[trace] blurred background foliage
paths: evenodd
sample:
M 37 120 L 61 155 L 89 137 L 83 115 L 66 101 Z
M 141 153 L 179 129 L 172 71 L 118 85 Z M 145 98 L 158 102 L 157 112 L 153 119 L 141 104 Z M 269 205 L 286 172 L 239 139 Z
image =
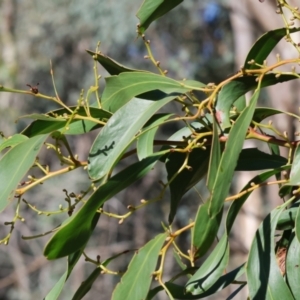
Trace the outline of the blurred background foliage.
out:
M 141 40 L 136 39 L 136 25 L 138 21 L 135 14 L 141 4 L 141 0 L 84 0 L 49 0 L 0 0 L 0 85 L 22 89 L 27 89 L 26 84 L 39 85 L 40 93 L 54 95 L 50 74 L 50 59 L 53 66 L 55 80 L 60 98 L 69 105 L 75 105 L 82 89 L 87 90 L 93 83 L 93 59 L 86 53 L 86 49 L 95 50 L 98 41 L 101 41 L 101 51 L 124 65 L 138 69 L 155 70 L 149 61 L 145 60 L 146 50 Z M 233 40 L 229 18 L 229 11 L 224 0 L 204 1 L 189 0 L 184 2 L 171 12 L 151 25 L 146 35 L 150 40 L 154 56 L 174 79 L 188 78 L 206 82 L 219 82 L 234 72 Z M 24 224 L 17 223 L 9 247 L 0 246 L 0 298 L 4 300 L 9 299 L 42 299 L 55 283 L 64 271 L 65 265 L 64 260 L 49 263 L 42 255 L 42 249 L 49 236 L 37 240 L 23 241 L 21 235 L 31 236 L 50 230 L 59 224 L 66 216 L 54 215 L 50 217 L 39 215 L 23 204 L 21 214 L 25 219 Z M 160 221 L 166 221 L 169 205 L 166 194 L 165 200 L 137 212 L 120 226 L 117 220 L 101 216 L 94 238 L 89 244 L 88 254 L 94 258 L 99 254 L 104 259 L 124 250 L 137 248 L 161 230 Z M 86 173 L 80 169 L 61 177 L 55 178 L 25 195 L 25 199 L 40 210 L 49 211 L 58 210 L 59 204 L 64 204 L 64 188 L 75 193 L 87 188 L 89 183 Z M 0 130 L 7 137 L 23 129 L 27 123 L 24 121 L 14 122 L 21 115 L 37 112 L 47 112 L 57 107 L 53 103 L 29 96 L 1 93 L 0 98 Z M 161 189 L 157 180 L 166 178 L 165 170 L 157 168 L 152 176 L 147 177 L 107 203 L 105 210 L 121 214 L 127 211 L 126 206 L 143 198 L 155 197 Z M 81 259 L 64 289 L 61 299 L 70 299 L 75 290 L 94 268 Z M 109 275 L 102 275 L 97 281 L 85 299 L 109 299 L 112 289 L 120 278 Z M 190 191 L 184 198 L 174 225 L 185 224 L 194 216 L 196 208 L 201 200 L 196 191 Z M 85 159 L 92 141 L 90 135 L 69 139 L 80 158 Z M 1 216 L 0 232 L 4 235 L 9 229 L 3 225 L 5 221 L 11 221 L 15 209 L 12 204 Z M 122 270 L 133 254 L 129 253 L 113 262 L 110 267 L 116 270 Z M 54 168 L 58 168 L 54 158 L 46 154 L 40 156 L 40 160 Z M 189 235 L 181 237 L 180 243 L 185 252 L 189 246 Z M 171 134 L 175 129 L 170 126 L 161 131 L 159 137 Z M 170 255 L 166 272 L 175 268 L 174 259 Z M 156 299 L 165 299 L 165 295 L 161 293 Z M 104 78 L 107 74 L 104 70 L 99 69 Z

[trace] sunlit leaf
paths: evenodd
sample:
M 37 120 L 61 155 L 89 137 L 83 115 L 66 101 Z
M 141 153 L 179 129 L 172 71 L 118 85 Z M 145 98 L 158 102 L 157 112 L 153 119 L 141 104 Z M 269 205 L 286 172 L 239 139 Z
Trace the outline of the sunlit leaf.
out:
M 60 295 L 65 283 L 66 279 L 67 279 L 68 271 L 65 271 L 65 272 L 60 278 L 58 281 L 53 287 L 44 299 L 45 300 L 54 300 L 58 299 L 59 295 Z
M 210 191 L 212 191 L 216 176 L 217 176 L 218 168 L 220 163 L 221 155 L 221 149 L 220 145 L 218 129 L 218 125 L 217 121 L 213 118 L 213 133 L 211 151 L 209 160 L 209 164 L 207 180 L 207 186 Z
M 106 78 L 106 86 L 103 93 L 102 98 L 102 104 L 104 109 L 114 112 L 124 105 L 133 98 L 144 93 L 157 90 L 163 92 L 163 95 L 159 95 L 158 99 L 169 95 L 164 95 L 170 93 L 174 94 L 174 99 L 176 95 L 190 91 L 192 88 L 188 86 L 187 88 L 185 84 L 164 76 L 152 73 L 142 72 L 125 72 L 117 76 L 113 76 Z M 151 100 L 155 100 L 158 98 L 146 98 Z
M 299 205 L 297 212 L 295 222 L 295 230 L 296 236 L 299 242 L 300 242 L 300 207 Z
M 12 202 L 14 195 L 16 189 L 19 183 L 23 178 L 34 163 L 37 156 L 40 150 L 48 135 L 40 135 L 29 139 L 17 145 L 9 151 L 1 158 L 0 163 L 0 211 L 2 211 L 8 204 Z
M 238 112 L 242 112 L 243 110 L 244 109 L 245 109 L 247 105 L 246 103 L 246 99 L 245 95 L 240 96 L 234 103 L 233 103 Z
M 148 120 L 162 107 L 173 99 L 172 95 L 159 101 L 151 101 L 139 99 L 134 99 L 124 106 L 113 115 L 95 139 L 89 154 L 89 162 L 88 169 L 89 175 L 93 180 L 97 180 L 103 177 L 111 170 L 121 157 L 125 151 L 135 138 L 136 135 Z
M 166 120 L 172 116 L 172 114 L 156 114 L 146 123 L 143 129 L 143 133 L 138 137 L 137 142 L 137 154 L 140 161 L 142 159 L 153 154 L 153 146 L 154 138 L 156 133 L 159 128 L 159 125 L 162 125 L 164 122 Z
M 8 147 L 13 147 L 27 140 L 29 138 L 24 135 L 20 134 L 14 134 L 14 135 L 6 139 L 3 139 L 0 143 L 0 152 L 4 149 Z
M 289 246 L 286 258 L 285 264 L 286 268 L 286 272 L 288 284 L 292 293 L 294 297 L 294 299 L 299 299 L 300 297 L 300 284 L 299 286 L 300 278 L 300 243 L 299 241 L 295 236 Z
M 209 209 L 209 213 L 211 217 L 217 215 L 222 209 L 224 200 L 228 194 L 235 168 L 237 164 L 238 158 L 243 146 L 245 137 L 249 126 L 251 122 L 253 114 L 255 110 L 256 105 L 259 94 L 259 90 L 255 92 L 255 93 L 251 99 L 249 105 L 240 115 L 232 127 L 229 134 L 228 139 L 225 145 L 222 155 L 214 185 L 209 202 L 210 204 Z
M 290 179 L 288 183 L 285 185 L 296 186 L 300 185 L 300 145 L 298 144 L 294 154 L 290 175 Z
M 295 225 L 295 221 L 298 209 L 298 207 L 292 207 L 284 211 L 283 212 L 280 216 L 278 220 L 276 230 L 284 230 L 293 229 Z
M 230 121 L 230 110 L 235 101 L 248 92 L 252 90 L 256 89 L 257 85 L 256 76 L 246 76 L 248 77 L 243 77 L 235 79 L 236 80 L 231 81 L 222 88 L 218 96 L 216 108 L 218 119 L 222 128 L 226 128 L 231 126 Z M 268 74 L 264 76 L 261 84 L 261 88 L 279 83 L 288 81 L 293 80 L 297 78 L 296 76 L 287 74 L 282 74 L 279 78 L 274 74 Z
M 98 267 L 97 266 L 91 274 L 90 274 L 86 280 L 82 282 L 80 286 L 77 290 L 72 299 L 73 300 L 79 300 L 83 298 L 89 291 L 96 280 L 100 274 L 101 273 L 101 269 Z
M 217 216 L 211 217 L 208 212 L 209 204 L 210 204 L 208 200 L 206 203 L 200 206 L 196 215 L 195 220 L 195 224 L 193 232 L 192 239 L 193 245 L 197 254 L 197 256 L 201 257 L 206 253 L 213 243 L 217 234 L 221 221 L 223 212 L 221 210 Z
M 257 185 L 262 183 L 264 182 L 272 176 L 276 175 L 276 174 L 288 169 L 288 166 L 283 166 L 283 167 L 273 170 L 267 171 L 256 176 L 251 179 L 244 187 L 241 191 L 240 193 L 242 194 L 238 199 L 234 200 L 229 208 L 227 215 L 226 222 L 226 226 L 227 234 L 229 235 L 235 220 L 240 210 L 245 202 L 248 198 L 252 191 L 250 191 L 249 190 L 253 184 Z M 249 192 L 243 193 L 246 191 L 248 191 Z
M 112 296 L 112 300 L 136 300 L 145 299 L 148 293 L 152 279 L 153 274 L 156 268 L 157 263 L 160 251 L 166 239 L 167 235 L 165 233 L 158 235 L 152 240 L 147 243 L 147 244 L 137 251 L 130 263 L 126 272 L 122 277 L 120 283 L 116 287 L 114 291 Z
M 245 271 L 245 266 L 243 263 L 243 265 L 222 276 L 216 281 L 214 285 L 205 292 L 199 295 L 193 295 L 189 293 L 186 292 L 185 286 L 180 286 L 171 282 L 166 282 L 165 284 L 172 295 L 175 299 L 189 300 L 196 299 L 202 299 L 214 294 L 228 286 L 231 283 L 235 280 L 237 280 Z M 154 297 L 150 298 L 145 299 L 149 300 L 153 298 Z
M 251 299 L 273 299 L 271 300 L 280 299 L 294 299 L 285 281 L 280 272 L 275 255 L 275 243 L 274 239 L 275 231 L 278 219 L 284 208 L 284 205 L 279 209 L 273 210 L 264 220 L 257 231 L 251 246 L 246 270 L 247 274 L 249 291 Z
M 221 276 L 227 266 L 229 258 L 229 249 L 228 238 L 225 233 L 217 245 L 195 274 L 190 278 L 186 285 L 186 292 L 195 295 L 201 294 L 209 290 L 209 289 Z

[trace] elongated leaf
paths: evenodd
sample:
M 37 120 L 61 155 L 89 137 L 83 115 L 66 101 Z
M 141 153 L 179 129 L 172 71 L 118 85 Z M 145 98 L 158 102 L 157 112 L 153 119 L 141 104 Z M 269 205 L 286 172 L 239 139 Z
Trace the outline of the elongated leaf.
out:
M 300 297 L 300 284 L 299 286 L 300 278 L 300 245 L 299 240 L 295 237 L 294 237 L 288 249 L 287 255 L 286 258 L 286 268 L 287 280 L 292 293 L 294 297 L 294 299 L 299 299 Z
M 134 99 L 124 106 L 113 115 L 95 139 L 89 154 L 89 163 L 88 168 L 89 176 L 94 180 L 98 180 L 107 174 L 114 166 L 121 157 L 124 152 L 132 142 L 138 132 L 151 117 L 158 110 L 174 98 L 171 96 L 158 101 L 151 101 L 138 99 Z
M 71 254 L 82 248 L 89 239 L 93 230 L 93 222 L 97 216 L 96 210 L 100 207 L 110 198 L 137 180 L 141 178 L 150 171 L 162 154 L 156 154 L 155 156 L 147 158 L 130 166 L 111 178 L 103 185 L 98 188 L 80 210 L 67 220 L 48 242 L 44 250 L 44 255 L 49 259 L 54 259 L 66 256 Z
M 197 213 L 195 220 L 195 224 L 192 239 L 196 252 L 199 257 L 203 256 L 208 250 L 211 246 L 216 236 L 221 222 L 222 216 L 222 211 L 217 215 L 211 218 L 208 212 L 209 204 L 210 204 L 208 200 L 205 204 L 200 206 Z
M 185 287 L 179 286 L 173 283 L 169 282 L 166 283 L 167 288 L 168 288 L 172 295 L 176 299 L 184 299 L 188 300 L 195 299 L 200 299 L 205 298 L 211 295 L 212 295 L 228 286 L 231 283 L 235 280 L 237 280 L 245 271 L 245 266 L 243 263 L 243 265 L 222 276 L 216 281 L 214 285 L 205 292 L 198 295 L 193 295 L 189 293 L 187 293 Z
M 247 69 L 256 69 L 259 67 L 253 64 L 249 64 L 249 61 L 253 60 L 258 64 L 262 65 L 264 61 L 268 56 L 280 40 L 285 37 L 287 33 L 287 29 L 285 28 L 282 28 L 270 31 L 269 31 L 260 37 L 255 43 L 248 54 L 244 64 L 244 68 Z M 291 33 L 296 32 L 300 30 L 300 28 L 290 28 L 289 31 Z
M 183 264 L 182 258 L 174 248 L 173 251 L 173 255 L 175 259 L 176 262 L 182 270 L 187 270 L 187 266 L 184 262 Z M 189 273 L 188 275 L 189 279 L 191 276 Z
M 197 132 L 201 132 L 201 130 L 204 130 L 204 124 L 209 128 L 210 128 L 210 124 L 207 124 L 207 122 L 206 117 L 209 121 L 211 118 L 211 116 L 209 115 L 205 115 L 205 118 L 202 119 L 203 123 L 203 124 L 199 122 L 193 122 L 187 126 L 180 129 L 169 137 L 168 140 L 177 141 L 183 141 L 190 136 L 193 132 L 192 130 L 196 131 Z
M 114 291 L 112 296 L 112 300 L 136 300 L 145 299 L 148 293 L 152 279 L 153 274 L 156 268 L 157 263 L 160 251 L 164 243 L 167 236 L 165 233 L 157 235 L 153 240 L 148 242 L 145 246 L 138 250 L 131 261 L 125 274 L 122 276 L 121 281 L 116 287 Z
M 294 155 L 293 161 L 290 174 L 290 179 L 288 183 L 286 185 L 292 186 L 296 186 L 300 185 L 300 145 L 298 144 L 296 149 Z
M 117 62 L 111 58 L 104 54 L 100 52 L 96 53 L 92 51 L 88 50 L 86 51 L 95 58 L 105 69 L 110 75 L 119 75 L 120 73 L 127 72 L 131 72 L 144 71 L 142 70 L 138 70 L 129 68 L 122 65 Z
M 288 182 L 281 186 L 279 193 L 280 197 L 284 197 L 286 195 L 290 194 L 293 186 L 297 186 L 300 185 L 300 178 L 299 180 L 300 172 L 300 161 L 299 163 L 300 155 L 300 148 L 299 144 L 298 144 L 294 154 L 294 156 L 291 168 L 290 177 L 289 182 Z M 296 221 L 296 233 L 298 238 L 298 234 L 297 232 L 299 232 L 299 240 L 300 238 L 300 231 L 297 227 L 298 222 Z
M 143 129 L 146 133 L 142 133 L 138 138 L 137 143 L 137 152 L 139 160 L 141 160 L 152 154 L 153 154 L 153 144 L 155 135 L 159 127 L 159 125 L 163 124 L 165 120 L 166 120 L 172 116 L 172 114 L 156 114 L 148 121 Z M 151 129 L 149 131 L 149 128 L 153 128 Z
M 50 291 L 44 299 L 45 300 L 54 300 L 58 299 L 59 296 L 64 286 L 66 279 L 67 279 L 68 271 L 65 271 L 65 272 L 61 277 L 59 280 Z
M 145 0 L 137 13 L 137 17 L 138 17 L 140 21 L 139 28 L 140 33 L 144 33 L 151 23 L 171 10 L 182 2 L 184 1 L 182 0 L 174 0 L 170 1 L 160 0 Z
M 22 134 L 31 137 L 42 134 L 50 133 L 54 131 L 59 131 L 64 130 L 68 120 L 62 121 L 61 122 L 61 118 L 58 120 L 53 120 L 49 121 L 43 120 L 38 120 L 34 121 L 26 128 L 22 132 Z M 92 130 L 99 128 L 101 125 L 89 120 L 82 120 L 74 119 L 69 126 L 69 130 L 66 130 L 64 133 L 68 135 L 74 135 L 86 133 Z M 90 112 L 92 117 L 99 120 L 103 121 L 107 121 L 111 117 L 111 113 L 101 109 L 94 107 L 90 107 Z M 65 109 L 54 110 L 53 113 L 59 116 L 63 116 L 64 113 L 71 114 Z M 83 107 L 78 109 L 78 114 L 86 117 L 86 113 Z M 77 107 L 69 107 L 73 110 Z M 51 116 L 53 114 L 47 113 Z
M 271 108 L 263 107 L 257 107 L 254 114 L 253 119 L 254 121 L 259 122 L 260 122 L 265 119 L 274 115 L 280 114 L 283 113 L 287 113 L 283 111 Z
M 82 248 L 68 256 L 68 266 L 67 270 L 62 276 L 60 279 L 51 290 L 46 297 L 45 300 L 56 300 L 59 296 L 62 290 L 66 280 L 68 279 L 75 266 L 82 254 L 85 248 L 86 244 L 82 247 Z M 99 212 L 94 218 L 91 226 L 92 230 L 94 229 L 97 223 L 100 216 Z
M 281 300 L 283 299 L 290 300 L 294 299 L 281 274 L 275 256 L 275 243 L 274 239 L 275 231 L 278 219 L 284 208 L 284 205 L 279 209 L 273 210 L 265 219 L 257 231 L 256 235 L 251 246 L 246 270 L 247 274 L 249 291 L 251 299 L 264 299 Z
M 37 156 L 40 150 L 48 135 L 40 135 L 29 139 L 17 145 L 9 151 L 1 158 L 0 163 L 0 212 L 10 203 L 14 196 L 15 189 L 16 189 L 19 183 L 26 174 L 30 168 L 34 163 Z
M 251 122 L 259 94 L 259 90 L 255 92 L 255 93 L 251 99 L 249 106 L 242 112 L 232 127 L 230 131 L 228 139 L 225 145 L 225 149 L 222 155 L 217 175 L 215 181 L 214 186 L 210 200 L 209 213 L 212 217 L 218 214 L 222 209 L 224 200 L 228 194 L 234 172 L 235 168 L 237 164 L 238 158 L 243 146 L 244 141 L 248 128 Z
M 246 98 L 244 94 L 243 96 L 240 96 L 234 103 L 234 105 L 238 112 L 242 112 L 246 107 L 247 106 L 246 102 Z
M 234 299 L 237 294 L 241 292 L 240 291 L 248 284 L 246 283 L 244 283 L 240 285 L 235 291 L 230 294 L 228 298 L 226 298 L 226 300 L 230 300 Z
M 295 222 L 295 228 L 296 236 L 299 242 L 300 240 L 300 207 L 299 205 L 297 212 Z
M 243 265 L 220 277 L 210 289 L 203 293 L 199 295 L 192 295 L 186 292 L 185 286 L 180 286 L 171 282 L 166 282 L 165 284 L 172 295 L 175 299 L 184 299 L 188 300 L 197 299 L 201 299 L 209 296 L 225 288 L 226 287 L 235 280 L 237 280 L 245 271 L 245 266 L 243 263 Z M 155 295 L 164 289 L 160 286 L 158 286 L 150 291 L 146 299 L 146 300 L 150 300 L 154 298 Z
M 298 207 L 292 207 L 284 211 L 283 212 L 280 216 L 278 221 L 277 224 L 276 230 L 286 230 L 293 229 L 295 225 L 295 221 L 298 209 Z
M 220 163 L 221 155 L 221 151 L 219 137 L 217 120 L 216 122 L 215 117 L 213 120 L 213 136 L 211 150 L 209 162 L 209 166 L 207 180 L 207 186 L 210 191 L 212 191 L 216 176 L 217 176 L 218 168 Z
M 176 213 L 178 205 L 180 201 L 183 196 L 187 191 L 201 180 L 207 173 L 208 168 L 209 158 L 210 149 L 205 150 L 199 149 L 194 149 L 189 155 L 188 163 L 189 169 L 185 169 L 179 173 L 175 179 L 170 183 L 171 201 L 170 206 L 169 223 L 172 223 Z M 169 180 L 177 173 L 182 166 L 186 157 L 186 154 L 177 152 L 175 152 L 168 155 L 166 166 L 167 171 Z
M 6 139 L 3 139 L 0 143 L 0 152 L 4 149 L 8 147 L 13 147 L 27 140 L 29 138 L 21 134 L 16 134 Z
M 244 194 L 239 198 L 233 201 L 228 211 L 226 221 L 226 226 L 227 234 L 228 236 L 234 223 L 235 219 L 238 214 L 239 211 L 252 192 L 248 192 Z M 248 190 L 254 182 L 255 186 L 264 182 L 272 176 L 273 176 L 280 172 L 288 169 L 290 167 L 286 166 L 283 166 L 283 167 L 273 170 L 262 173 L 252 178 L 244 187 L 241 191 L 241 193 Z
M 246 77 L 242 77 L 234 80 L 225 85 L 219 93 L 216 108 L 219 122 L 220 122 L 223 129 L 231 126 L 230 121 L 230 110 L 233 104 L 238 98 L 242 96 L 249 91 L 253 90 L 257 87 L 256 76 L 248 76 Z M 275 74 L 267 74 L 262 81 L 261 87 L 264 87 L 287 81 L 293 80 L 298 77 L 292 75 L 283 75 L 279 77 L 275 77 Z
M 32 114 L 28 115 L 24 115 L 18 118 L 17 121 L 21 119 L 30 119 L 34 120 L 51 121 L 64 122 L 65 120 L 66 119 L 62 116 L 56 117 L 56 118 L 52 116 L 45 114 Z
M 237 171 L 249 171 L 269 169 L 275 169 L 287 164 L 287 159 L 281 156 L 268 154 L 259 150 L 256 148 L 246 148 L 248 149 L 243 149 L 240 154 L 239 157 L 237 165 L 235 169 Z
M 186 285 L 186 292 L 195 295 L 201 294 L 209 290 L 209 289 L 220 277 L 224 271 L 227 266 L 229 258 L 229 251 L 228 238 L 225 233 L 218 244 L 209 256 L 204 262 L 198 270 L 189 280 Z
M 186 87 L 184 83 L 181 83 L 170 78 L 159 75 L 153 73 L 139 72 L 125 72 L 117 76 L 113 76 L 106 78 L 106 86 L 103 93 L 102 98 L 102 102 L 103 108 L 112 112 L 116 111 L 134 97 L 150 91 L 158 90 L 166 94 L 171 93 L 175 95 L 175 96 L 179 93 L 184 93 L 193 89 L 190 87 Z M 144 98 L 151 100 L 155 100 L 158 98 Z M 167 95 L 162 94 L 158 97 L 160 98 Z
M 88 277 L 85 281 L 83 281 L 78 289 L 74 295 L 72 299 L 73 300 L 79 300 L 81 299 L 88 293 L 96 279 L 97 279 L 101 272 L 101 270 L 98 266 Z

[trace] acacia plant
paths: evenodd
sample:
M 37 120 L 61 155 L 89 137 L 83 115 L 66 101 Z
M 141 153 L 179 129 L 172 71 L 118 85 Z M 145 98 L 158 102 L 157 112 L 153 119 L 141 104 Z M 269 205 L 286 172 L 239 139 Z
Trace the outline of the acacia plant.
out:
M 145 31 L 152 22 L 180 4 L 182 0 L 170 1 L 146 0 L 137 13 L 140 23 L 137 28 L 138 37 L 143 41 L 148 52 L 147 58 L 157 67 L 157 74 L 142 70 L 126 68 L 97 50 L 88 52 L 95 61 L 95 82 L 86 95 L 82 94 L 75 106 L 67 106 L 60 98 L 55 90 L 55 97 L 41 94 L 37 85 L 28 90 L 18 90 L 0 85 L 0 91 L 29 95 L 55 102 L 60 108 L 45 114 L 31 114 L 32 123 L 22 131 L 9 138 L 3 138 L 0 149 L 6 151 L 0 161 L 0 207 L 3 211 L 7 205 L 16 205 L 15 216 L 12 221 L 7 223 L 12 228 L 6 236 L 2 238 L 1 243 L 7 245 L 16 223 L 22 220 L 22 208 L 27 207 L 36 208 L 23 201 L 25 193 L 49 179 L 83 167 L 90 179 L 90 187 L 85 193 L 67 194 L 69 206 L 59 208 L 68 215 L 63 223 L 51 231 L 51 236 L 44 249 L 44 254 L 50 261 L 65 257 L 68 262 L 68 269 L 44 299 L 57 299 L 78 260 L 82 256 L 95 265 L 95 269 L 76 291 L 73 299 L 82 299 L 100 274 L 115 274 L 121 278 L 112 295 L 113 300 L 153 299 L 157 293 L 164 290 L 170 299 L 199 299 L 215 293 L 233 283 L 248 286 L 250 299 L 300 299 L 299 279 L 300 275 L 300 218 L 298 197 L 300 190 L 300 149 L 298 141 L 290 139 L 286 132 L 280 132 L 273 123 L 264 121 L 270 116 L 286 114 L 300 121 L 300 116 L 268 107 L 256 107 L 262 88 L 292 80 L 299 80 L 299 74 L 293 69 L 289 72 L 282 71 L 281 66 L 299 64 L 300 46 L 291 38 L 291 33 L 299 31 L 285 16 L 285 9 L 290 10 L 295 19 L 300 19 L 299 9 L 291 7 L 285 0 L 278 0 L 278 10 L 287 26 L 265 33 L 251 48 L 244 64 L 238 72 L 217 84 L 186 80 L 178 81 L 169 77 L 152 54 L 149 40 L 145 36 Z M 109 214 L 121 223 L 125 218 L 134 218 L 136 210 L 142 209 L 147 210 L 148 206 L 170 194 L 168 224 L 163 224 L 160 233 L 135 252 L 124 274 L 110 269 L 108 264 L 122 253 L 103 261 L 87 257 L 85 248 L 101 215 L 106 213 L 104 204 L 117 194 L 149 173 L 158 164 L 165 164 L 167 178 L 160 178 L 163 183 L 160 194 L 154 199 L 142 199 L 139 205 L 128 207 L 128 213 L 122 216 Z M 253 191 L 272 184 L 277 185 L 282 204 L 270 212 L 257 230 L 246 262 L 230 272 L 226 272 L 230 254 L 229 236 L 238 213 L 249 196 Z M 172 226 L 181 197 L 205 177 L 209 196 L 204 203 L 200 202 L 196 215 L 191 217 L 182 228 L 173 231 Z M 73 152 L 68 141 L 75 135 L 80 135 L 101 128 L 92 145 L 86 160 L 80 160 Z M 270 66 L 265 60 L 281 39 L 294 46 L 299 54 L 286 60 L 279 60 Z M 257 170 L 258 174 L 236 194 L 229 193 L 236 170 L 241 171 Z M 63 168 L 54 171 L 37 160 L 37 156 L 43 147 L 55 152 Z M 163 277 L 166 253 L 172 249 L 183 270 L 169 278 Z M 170 122 L 177 123 L 180 129 L 165 140 L 156 141 L 155 136 L 161 127 Z M 255 139 L 268 145 L 269 153 L 253 148 L 243 148 L 245 139 Z M 99 87 L 98 61 L 111 74 L 105 80 L 105 88 L 101 94 Z M 177 242 L 179 236 L 190 231 L 191 240 L 189 251 L 181 249 Z M 158 112 L 172 101 L 177 104 L 183 113 L 177 115 Z M 119 163 L 129 156 L 135 157 L 136 161 L 118 173 L 114 172 Z M 33 167 L 41 169 L 41 177 L 29 176 Z M 287 266 L 280 269 L 277 260 L 279 253 Z M 252 90 L 252 96 L 247 106 L 244 94 Z M 179 285 L 176 281 L 179 277 L 187 278 L 185 285 Z M 280 148 L 287 148 L 287 158 L 280 155 Z M 225 215 L 223 206 L 226 202 L 232 203 Z M 247 281 L 236 281 L 245 272 Z M 206 259 L 201 265 L 198 260 L 205 255 Z M 218 232 L 222 232 L 222 236 L 216 240 Z M 276 180 L 269 181 L 274 175 Z

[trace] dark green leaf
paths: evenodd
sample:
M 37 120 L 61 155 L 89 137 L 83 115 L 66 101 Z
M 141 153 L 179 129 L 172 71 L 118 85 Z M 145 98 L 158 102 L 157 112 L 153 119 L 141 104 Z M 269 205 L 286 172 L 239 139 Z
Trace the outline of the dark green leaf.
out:
M 270 31 L 269 31 L 260 37 L 255 43 L 248 54 L 244 64 L 244 68 L 247 69 L 255 69 L 259 68 L 259 67 L 253 64 L 249 64 L 249 61 L 253 60 L 258 64 L 262 65 L 264 61 L 268 56 L 280 40 L 285 37 L 287 33 L 287 29 L 285 28 L 282 28 Z M 290 28 L 289 31 L 291 33 L 296 32 L 300 30 L 300 28 Z
M 138 17 L 140 21 L 139 28 L 140 33 L 144 33 L 151 23 L 171 10 L 182 2 L 184 1 L 182 0 L 174 0 L 170 1 L 160 0 L 145 0 L 137 13 L 137 17 Z
M 0 163 L 0 180 L 1 184 L 0 195 L 0 211 L 2 211 L 7 205 L 11 203 L 14 196 L 15 190 L 22 179 L 26 174 L 30 168 L 34 163 L 37 156 L 40 150 L 48 135 L 40 135 L 29 139 L 17 145 L 9 151 L 1 158 Z
M 160 234 L 150 241 L 147 244 L 137 251 L 130 263 L 126 272 L 122 277 L 120 283 L 116 287 L 114 291 L 112 296 L 112 300 L 138 300 L 145 299 L 147 295 L 152 281 L 152 277 L 156 267 L 160 251 L 166 239 L 167 235 L 165 234 Z
M 265 119 L 272 116 L 277 114 L 281 114 L 284 113 L 283 111 L 271 108 L 263 107 L 257 107 L 254 113 L 253 120 L 257 122 L 260 122 Z
M 89 162 L 88 169 L 89 175 L 93 180 L 97 180 L 105 176 L 112 169 L 135 138 L 137 133 L 152 116 L 158 110 L 174 98 L 170 96 L 159 101 L 151 101 L 139 99 L 134 99 L 124 106 L 113 115 L 98 135 L 95 140 L 91 148 L 89 155 Z
M 229 258 L 229 250 L 228 239 L 225 233 L 218 244 L 209 256 L 204 262 L 198 270 L 189 280 L 186 285 L 186 292 L 194 295 L 198 295 L 208 291 L 211 286 L 219 279 L 227 266 Z
M 120 73 L 127 72 L 131 72 L 144 71 L 142 70 L 138 70 L 129 68 L 122 65 L 117 62 L 111 58 L 100 52 L 96 53 L 92 51 L 88 50 L 87 51 L 88 53 L 94 57 L 94 59 L 98 61 L 105 69 L 110 75 L 119 75 Z
M 286 258 L 286 270 L 287 280 L 291 291 L 294 297 L 294 299 L 300 299 L 300 284 L 299 286 L 300 278 L 300 245 L 299 240 L 295 237 L 294 237 L 288 249 L 287 255 Z
M 143 129 L 143 131 L 139 136 L 137 140 L 137 154 L 140 161 L 144 158 L 153 154 L 153 146 L 154 138 L 156 133 L 159 128 L 159 126 L 163 124 L 165 120 L 166 120 L 172 116 L 172 114 L 156 114 L 146 123 Z
M 82 282 L 80 286 L 74 295 L 72 299 L 73 300 L 79 300 L 81 299 L 88 293 L 96 279 L 97 279 L 101 272 L 101 270 L 98 266 L 89 276 L 86 280 Z
M 269 169 L 275 169 L 287 164 L 287 159 L 281 156 L 268 154 L 259 150 L 256 148 L 248 148 L 242 150 L 239 156 L 238 162 L 235 170 L 238 171 L 249 171 Z
M 192 187 L 196 184 L 206 175 L 208 167 L 210 149 L 204 150 L 195 148 L 189 155 L 188 164 L 191 168 L 189 170 L 185 168 L 185 169 L 180 172 L 170 184 L 171 200 L 170 206 L 169 223 L 172 223 L 176 213 L 178 205 L 183 195 Z M 166 166 L 167 171 L 169 180 L 176 174 L 182 166 L 187 154 L 176 152 L 169 154 L 167 159 Z
M 251 299 L 262 299 L 283 300 L 281 299 L 290 300 L 294 299 L 281 274 L 275 256 L 275 243 L 274 239 L 275 231 L 278 219 L 284 208 L 283 204 L 280 209 L 277 208 L 268 215 L 260 226 L 252 243 L 246 269 L 247 274 L 249 291 Z
M 98 188 L 80 210 L 67 220 L 53 236 L 47 244 L 44 251 L 44 255 L 49 259 L 54 259 L 66 256 L 71 254 L 82 248 L 89 239 L 92 233 L 94 226 L 94 221 L 97 216 L 96 210 L 100 207 L 110 198 L 137 180 L 141 178 L 152 169 L 156 162 L 160 158 L 161 154 L 156 154 L 155 156 L 149 157 L 128 167 L 111 178 L 103 185 Z

